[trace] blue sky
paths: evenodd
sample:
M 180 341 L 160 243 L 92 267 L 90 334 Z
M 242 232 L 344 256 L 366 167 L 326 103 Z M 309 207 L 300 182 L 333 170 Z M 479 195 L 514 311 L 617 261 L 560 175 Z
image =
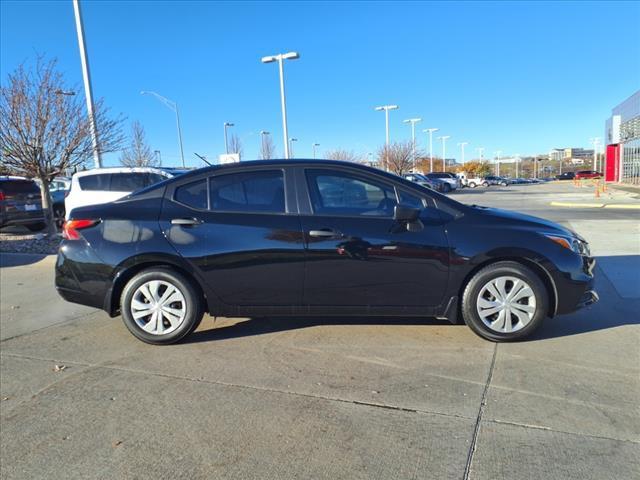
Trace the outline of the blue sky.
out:
M 372 110 L 375 105 L 395 103 L 401 108 L 391 114 L 391 140 L 410 139 L 410 127 L 402 123 L 404 118 L 423 117 L 419 128 L 440 127 L 438 134 L 450 135 L 446 157 L 459 156 L 458 142 L 467 141 L 467 160 L 478 146 L 485 146 L 485 158 L 502 149 L 503 155 L 540 153 L 562 146 L 588 146 L 590 137 L 603 137 L 604 123 L 612 107 L 640 88 L 640 8 L 639 2 L 339 2 L 146 2 L 84 0 L 82 6 L 95 97 L 103 97 L 114 112 L 143 123 L 151 147 L 161 151 L 164 165 L 178 165 L 179 157 L 173 113 L 151 97 L 139 95 L 140 90 L 154 90 L 179 103 L 187 164 L 200 165 L 193 151 L 214 158 L 223 151 L 223 121 L 235 122 L 234 132 L 242 138 L 247 159 L 258 155 L 259 130 L 271 130 L 279 155 L 283 154 L 278 75 L 276 64 L 261 65 L 261 56 L 294 50 L 301 52 L 301 59 L 285 63 L 290 136 L 297 137 L 296 157 L 311 157 L 311 143 L 321 143 L 320 152 L 341 147 L 367 155 L 384 143 L 384 114 Z M 15 66 L 39 53 L 57 58 L 70 83 L 81 91 L 82 80 L 71 0 L 57 1 L 1 1 L 0 66 L 2 83 Z M 420 147 L 426 147 L 426 134 L 419 133 Z M 115 164 L 117 157 L 111 154 L 106 164 Z M 440 144 L 434 143 L 435 153 L 440 154 Z

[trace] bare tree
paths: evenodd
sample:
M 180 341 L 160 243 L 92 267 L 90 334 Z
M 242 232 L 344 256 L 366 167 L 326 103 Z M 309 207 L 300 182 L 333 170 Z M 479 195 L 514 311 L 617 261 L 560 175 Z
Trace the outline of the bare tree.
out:
M 131 136 L 129 148 L 124 149 L 120 157 L 120 162 L 123 166 L 130 167 L 150 167 L 159 166 L 158 156 L 154 155 L 150 147 L 146 142 L 144 129 L 139 121 L 133 121 L 131 128 Z
M 229 153 L 236 154 L 238 154 L 240 158 L 242 158 L 243 152 L 243 147 L 242 142 L 239 136 L 235 134 L 232 134 L 229 140 Z
M 93 156 L 93 147 L 91 133 L 91 121 L 86 112 L 82 98 L 74 94 L 66 87 L 62 73 L 56 70 L 56 60 L 45 61 L 42 57 L 38 57 L 34 69 L 28 70 L 23 63 L 7 78 L 6 84 L 0 87 L 0 147 L 2 167 L 23 175 L 40 179 L 42 188 L 42 203 L 46 218 L 49 233 L 53 234 L 56 230 L 49 188 L 51 180 L 66 170 L 79 167 Z M 121 119 L 110 119 L 101 99 L 96 103 L 94 112 L 98 136 L 98 148 L 101 153 L 119 150 L 123 139 L 120 127 Z
M 262 138 L 261 143 L 260 158 L 264 160 L 275 158 L 276 154 L 275 145 L 270 135 L 261 135 Z
M 383 168 L 399 175 L 409 172 L 413 166 L 413 143 L 409 141 L 407 142 L 398 142 L 392 143 L 388 146 L 382 146 L 378 152 L 378 162 Z
M 363 158 L 359 155 L 352 151 L 343 149 L 337 149 L 326 152 L 325 157 L 326 159 L 335 160 L 346 161 L 358 163 L 362 162 Z

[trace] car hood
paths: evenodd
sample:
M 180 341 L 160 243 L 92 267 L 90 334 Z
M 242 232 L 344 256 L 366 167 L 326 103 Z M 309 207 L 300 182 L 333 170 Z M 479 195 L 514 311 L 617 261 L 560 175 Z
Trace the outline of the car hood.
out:
M 571 229 L 555 222 L 538 217 L 524 214 L 518 212 L 495 208 L 472 205 L 472 207 L 478 214 L 492 218 L 499 222 L 522 227 L 541 232 L 555 233 L 567 236 L 573 236 L 585 242 L 584 238 Z

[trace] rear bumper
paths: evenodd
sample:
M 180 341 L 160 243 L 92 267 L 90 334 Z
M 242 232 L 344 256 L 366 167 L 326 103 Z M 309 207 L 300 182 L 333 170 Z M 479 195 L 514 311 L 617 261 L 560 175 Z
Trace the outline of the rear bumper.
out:
M 42 210 L 38 210 L 32 212 L 20 211 L 5 213 L 0 214 L 0 227 L 8 226 L 13 225 L 21 225 L 37 223 L 45 221 L 44 214 Z

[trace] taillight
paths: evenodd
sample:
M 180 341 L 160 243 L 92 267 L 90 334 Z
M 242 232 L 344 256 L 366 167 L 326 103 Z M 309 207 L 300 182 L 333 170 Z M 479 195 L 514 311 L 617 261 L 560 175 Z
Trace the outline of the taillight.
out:
M 77 240 L 81 239 L 79 231 L 80 230 L 96 225 L 100 220 L 88 219 L 81 219 L 75 220 L 65 221 L 63 228 L 62 237 L 68 240 Z
M 4 201 L 6 197 L 5 196 L 4 192 L 0 190 L 0 201 Z

